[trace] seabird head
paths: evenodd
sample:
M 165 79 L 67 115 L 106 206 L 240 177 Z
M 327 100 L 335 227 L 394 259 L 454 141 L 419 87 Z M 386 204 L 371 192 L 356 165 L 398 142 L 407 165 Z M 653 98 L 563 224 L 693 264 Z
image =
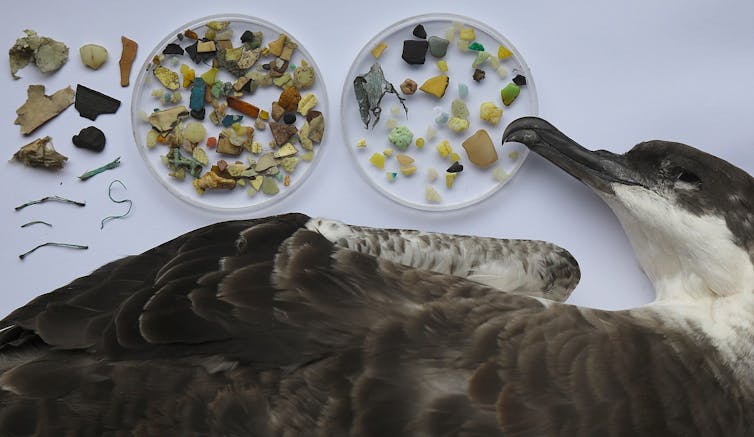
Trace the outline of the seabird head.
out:
M 659 299 L 715 297 L 754 293 L 754 179 L 744 171 L 721 159 L 684 144 L 657 140 L 640 143 L 624 155 L 602 150 L 591 151 L 581 146 L 544 120 L 531 116 L 513 121 L 505 130 L 503 142 L 520 142 L 592 188 L 613 210 L 627 234 L 643 268 L 655 286 Z

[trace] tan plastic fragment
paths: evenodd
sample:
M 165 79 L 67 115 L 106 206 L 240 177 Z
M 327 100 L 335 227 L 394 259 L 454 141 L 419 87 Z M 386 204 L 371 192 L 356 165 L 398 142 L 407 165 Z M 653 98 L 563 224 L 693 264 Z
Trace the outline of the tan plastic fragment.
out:
M 122 87 L 127 87 L 130 83 L 130 74 L 132 66 L 136 56 L 138 45 L 136 42 L 124 36 L 121 37 L 122 45 L 122 54 L 119 62 L 120 70 L 120 83 Z
M 72 104 L 74 103 L 75 95 L 73 89 L 69 86 L 56 92 L 49 96 L 45 94 L 45 85 L 30 85 L 27 90 L 28 97 L 26 102 L 16 110 L 17 117 L 13 124 L 21 125 L 21 133 L 27 136 L 51 119 L 59 114 Z

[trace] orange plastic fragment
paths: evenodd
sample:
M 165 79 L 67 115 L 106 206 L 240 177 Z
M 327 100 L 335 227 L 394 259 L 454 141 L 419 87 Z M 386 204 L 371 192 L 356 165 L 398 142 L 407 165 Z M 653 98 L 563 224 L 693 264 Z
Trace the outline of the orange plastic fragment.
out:
M 124 36 L 121 37 L 122 47 L 122 54 L 119 62 L 120 72 L 120 83 L 122 87 L 127 87 L 130 82 L 130 74 L 133 63 L 136 57 L 138 45 L 136 42 Z
M 258 118 L 260 110 L 258 107 L 233 96 L 227 96 L 227 103 L 229 107 L 238 111 L 253 118 Z
M 206 143 L 206 145 L 208 148 L 212 148 L 216 147 L 217 143 L 217 138 L 215 137 L 208 137 Z
M 286 186 L 286 187 L 290 185 L 290 175 L 286 175 L 284 179 L 284 186 Z
M 184 36 L 190 39 L 197 40 L 198 38 L 198 34 L 192 30 L 188 29 L 184 32 Z

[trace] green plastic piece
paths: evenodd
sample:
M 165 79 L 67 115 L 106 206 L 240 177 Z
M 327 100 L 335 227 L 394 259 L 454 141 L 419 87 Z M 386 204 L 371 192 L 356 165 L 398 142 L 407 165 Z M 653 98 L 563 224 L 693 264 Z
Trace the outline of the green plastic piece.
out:
M 405 126 L 397 126 L 391 130 L 388 139 L 390 142 L 402 151 L 405 151 L 412 142 L 413 140 L 413 133 Z
M 261 188 L 263 193 L 267 195 L 275 195 L 279 192 L 279 188 L 276 182 L 274 177 L 264 176 Z
M 470 44 L 469 44 L 468 48 L 473 51 L 476 51 L 481 52 L 485 50 L 483 45 L 475 41 Z
M 514 83 L 511 82 L 504 87 L 501 91 L 501 97 L 503 102 L 505 106 L 510 106 L 520 93 L 520 87 Z

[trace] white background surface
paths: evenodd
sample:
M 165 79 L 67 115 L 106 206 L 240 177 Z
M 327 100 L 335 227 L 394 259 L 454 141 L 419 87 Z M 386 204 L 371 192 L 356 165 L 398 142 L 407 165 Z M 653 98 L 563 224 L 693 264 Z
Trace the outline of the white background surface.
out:
M 0 62 L 0 136 L 4 155 L 9 158 L 20 146 L 39 136 L 51 135 L 58 150 L 71 158 L 63 172 L 49 173 L 0 160 L 0 234 L 0 267 L 5 282 L 0 291 L 0 314 L 5 314 L 39 294 L 54 289 L 108 261 L 145 250 L 189 230 L 216 221 L 240 217 L 220 216 L 198 210 L 177 200 L 152 178 L 138 156 L 130 130 L 130 89 L 117 84 L 121 34 L 141 44 L 131 82 L 148 52 L 173 28 L 203 15 L 232 12 L 255 15 L 280 25 L 304 43 L 322 70 L 330 99 L 325 156 L 306 186 L 281 202 L 254 215 L 299 211 L 369 226 L 401 227 L 512 238 L 548 239 L 569 249 L 580 263 L 583 280 L 569 302 L 604 308 L 625 308 L 652 300 L 652 289 L 634 261 L 629 244 L 609 209 L 592 193 L 536 155 L 531 155 L 513 182 L 482 204 L 452 213 L 427 213 L 401 207 L 378 194 L 356 171 L 341 140 L 338 104 L 345 76 L 358 50 L 376 33 L 406 16 L 434 12 L 449 12 L 475 17 L 497 29 L 514 43 L 531 67 L 539 91 L 541 115 L 585 146 L 623 152 L 639 141 L 658 138 L 685 142 L 721 156 L 752 174 L 754 167 L 754 2 L 640 1 L 625 2 L 459 1 L 412 2 L 397 0 L 373 2 L 332 0 L 271 2 L 216 1 L 196 2 L 89 2 L 68 0 L 64 2 L 22 1 L 5 8 L 0 19 L 0 46 L 9 48 L 26 27 L 69 44 L 71 61 L 53 76 L 43 76 L 30 66 L 19 72 L 23 79 L 12 81 L 6 61 Z M 13 124 L 16 109 L 25 101 L 28 84 L 45 83 L 48 93 L 77 82 L 114 96 L 124 102 L 117 114 L 100 116 L 95 123 L 109 137 L 104 153 L 97 155 L 73 148 L 69 137 L 91 123 L 71 108 L 26 139 Z M 100 219 L 122 210 L 106 198 L 107 183 L 115 177 L 125 182 L 134 205 L 132 216 L 99 229 Z M 86 43 L 100 43 L 110 50 L 110 61 L 99 71 L 87 71 L 80 64 L 77 48 Z M 14 206 L 51 194 L 87 201 L 85 208 L 56 204 L 37 205 L 16 213 Z M 89 244 L 88 252 L 45 247 L 21 262 L 17 255 L 46 240 Z M 86 182 L 78 182 L 77 175 L 121 155 L 123 166 Z M 39 226 L 22 229 L 18 226 L 30 220 L 47 220 L 54 228 Z

